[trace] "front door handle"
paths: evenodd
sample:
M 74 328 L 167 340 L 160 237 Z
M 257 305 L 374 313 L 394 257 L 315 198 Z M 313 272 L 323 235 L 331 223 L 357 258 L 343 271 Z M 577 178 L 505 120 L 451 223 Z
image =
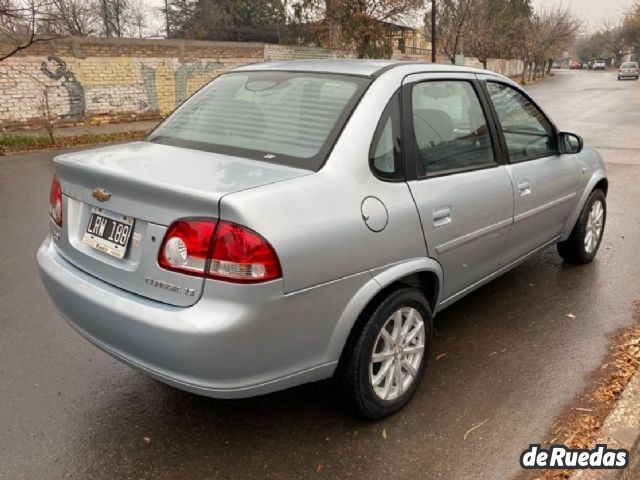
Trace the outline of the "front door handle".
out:
M 531 192 L 531 185 L 529 180 L 518 183 L 517 188 L 520 195 L 521 196 L 525 196 L 530 194 Z
M 441 207 L 433 210 L 432 215 L 433 227 L 441 227 L 449 224 L 452 222 L 451 211 L 451 207 Z

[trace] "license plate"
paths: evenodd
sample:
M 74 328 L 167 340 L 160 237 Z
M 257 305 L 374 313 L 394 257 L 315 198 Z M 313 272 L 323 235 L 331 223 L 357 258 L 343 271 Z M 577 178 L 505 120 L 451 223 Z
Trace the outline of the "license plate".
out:
M 122 259 L 126 253 L 128 245 L 133 229 L 134 220 L 135 219 L 102 209 L 94 207 L 91 212 L 89 220 L 82 241 L 86 244 L 95 249 L 115 257 Z

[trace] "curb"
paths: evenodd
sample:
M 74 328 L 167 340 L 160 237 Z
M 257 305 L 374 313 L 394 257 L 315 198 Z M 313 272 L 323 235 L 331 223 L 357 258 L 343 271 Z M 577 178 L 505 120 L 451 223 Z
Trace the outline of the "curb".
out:
M 640 370 L 638 370 L 629 382 L 614 407 L 608 415 L 592 444 L 607 444 L 609 448 L 628 450 L 630 454 L 629 465 L 623 470 L 577 470 L 570 476 L 568 480 L 636 480 L 640 478 Z

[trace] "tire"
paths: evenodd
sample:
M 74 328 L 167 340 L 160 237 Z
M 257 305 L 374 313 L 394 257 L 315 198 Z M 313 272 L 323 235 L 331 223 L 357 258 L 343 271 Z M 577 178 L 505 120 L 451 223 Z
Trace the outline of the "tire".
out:
M 369 419 L 381 419 L 398 411 L 408 402 L 415 392 L 423 375 L 431 349 L 433 321 L 431 309 L 424 295 L 416 288 L 403 288 L 392 292 L 378 304 L 362 313 L 364 324 L 351 334 L 344 351 L 336 375 L 338 387 L 350 408 L 359 416 Z M 413 337 L 407 342 L 403 340 L 400 348 L 394 348 L 394 339 L 402 338 L 402 330 L 396 331 L 396 324 L 409 329 L 404 334 L 405 339 L 413 333 Z M 412 348 L 411 354 L 403 351 Z M 398 365 L 400 374 L 396 376 Z M 372 357 L 375 351 L 377 358 Z M 420 355 L 420 343 L 422 348 Z
M 577 264 L 585 264 L 591 262 L 597 253 L 601 243 L 606 223 L 606 197 L 603 191 L 599 189 L 595 189 L 589 196 L 569 237 L 566 241 L 558 243 L 557 248 L 560 255 L 566 262 Z M 595 219 L 596 213 L 592 217 L 592 211 L 594 205 L 599 202 L 602 208 L 599 222 Z M 591 240 L 586 239 L 591 231 Z M 595 241 L 593 239 L 597 230 L 598 232 Z

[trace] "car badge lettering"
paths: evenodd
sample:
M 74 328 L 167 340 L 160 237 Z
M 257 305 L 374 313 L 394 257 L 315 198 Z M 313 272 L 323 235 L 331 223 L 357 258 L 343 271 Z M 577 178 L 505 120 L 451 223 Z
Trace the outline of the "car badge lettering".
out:
M 177 293 L 183 293 L 189 297 L 195 297 L 196 290 L 191 288 L 183 287 L 178 286 L 170 283 L 161 281 L 149 277 L 145 277 L 145 281 L 148 285 L 166 290 Z

